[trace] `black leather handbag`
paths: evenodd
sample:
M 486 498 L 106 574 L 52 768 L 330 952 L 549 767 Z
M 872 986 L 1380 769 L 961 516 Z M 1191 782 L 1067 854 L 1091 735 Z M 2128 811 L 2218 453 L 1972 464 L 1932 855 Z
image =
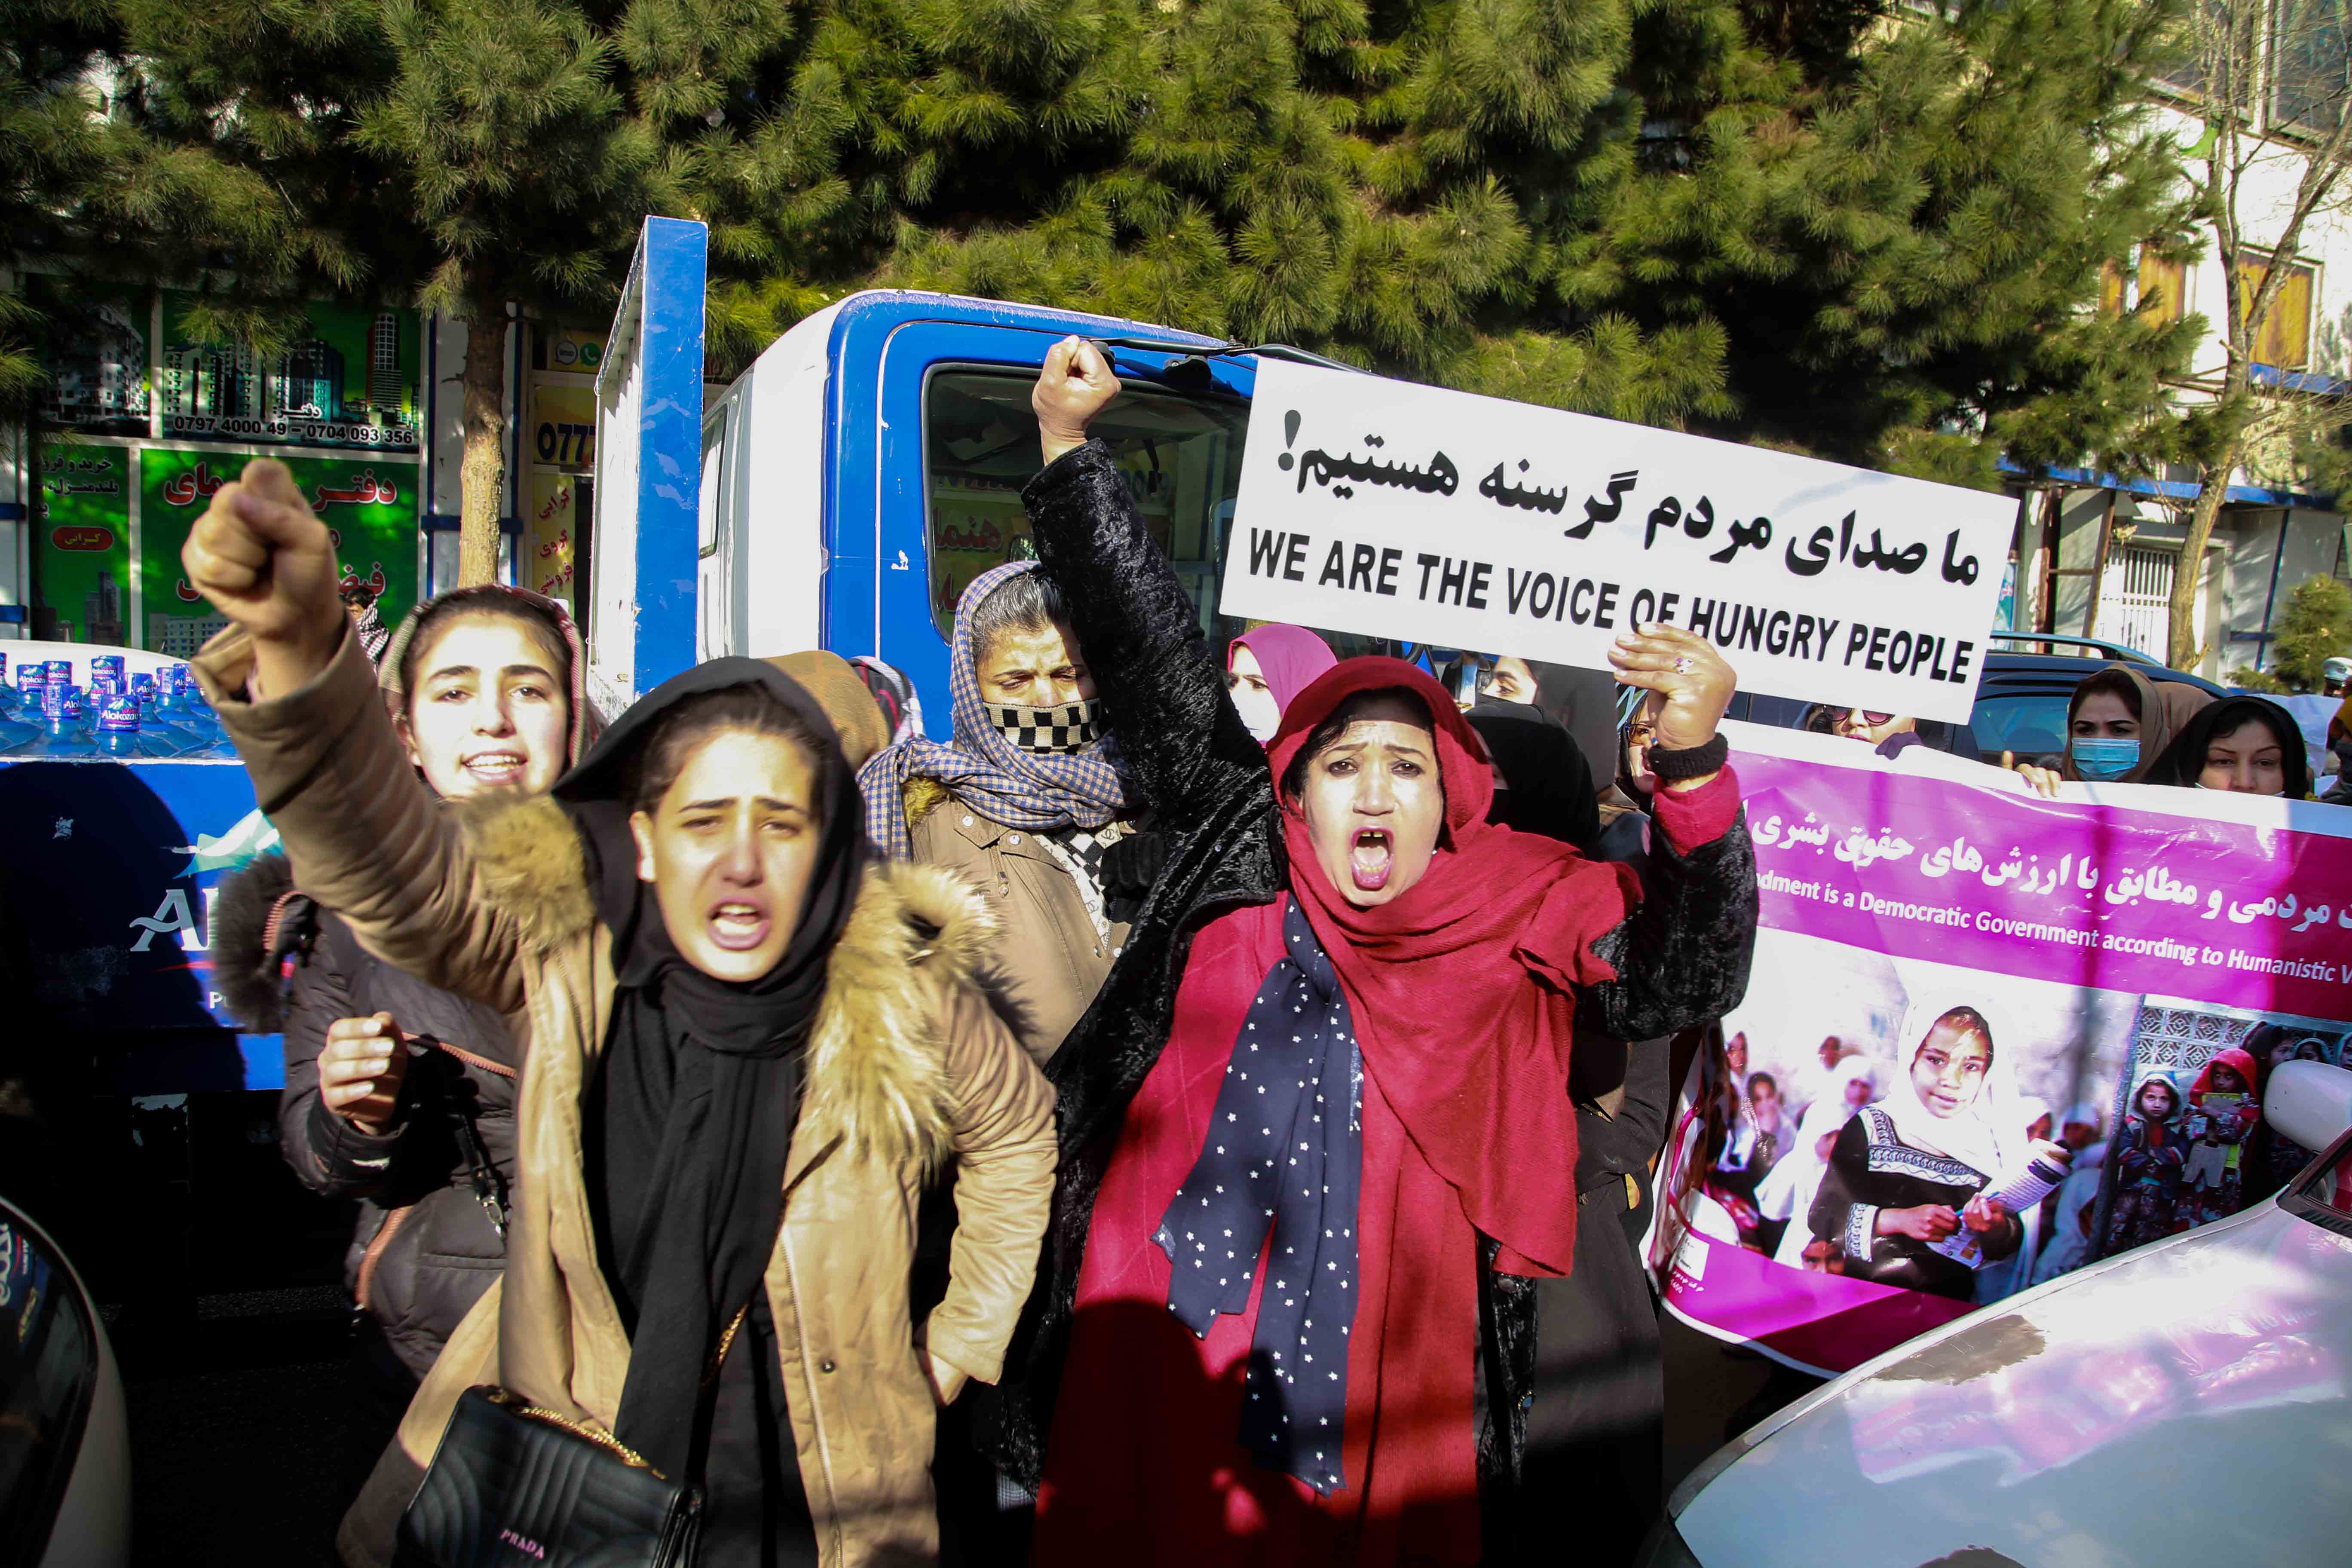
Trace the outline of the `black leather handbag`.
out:
M 667 1479 L 618 1442 L 491 1384 L 462 1394 L 422 1483 L 401 1517 L 394 1568 L 686 1568 L 694 1559 L 700 1509 L 698 1488 Z

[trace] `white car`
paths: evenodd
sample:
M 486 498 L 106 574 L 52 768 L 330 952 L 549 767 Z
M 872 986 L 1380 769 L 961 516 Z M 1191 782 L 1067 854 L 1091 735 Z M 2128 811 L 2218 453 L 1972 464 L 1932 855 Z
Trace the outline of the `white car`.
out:
M 0 1198 L 0 1563 L 14 1568 L 122 1568 L 129 1559 L 131 1510 L 129 1440 L 121 1383 L 103 1324 L 79 1278 L 49 1238 L 20 1211 Z
M 2326 1151 L 2278 1196 L 2232 1217 L 2092 1265 L 1912 1341 L 1815 1391 L 1718 1451 L 1678 1489 L 1640 1559 L 1644 1568 L 2150 1568 L 2352 1564 L 2352 1071 L 2302 1061 L 2279 1068 L 2264 1098 L 2267 1120 L 2294 1142 Z

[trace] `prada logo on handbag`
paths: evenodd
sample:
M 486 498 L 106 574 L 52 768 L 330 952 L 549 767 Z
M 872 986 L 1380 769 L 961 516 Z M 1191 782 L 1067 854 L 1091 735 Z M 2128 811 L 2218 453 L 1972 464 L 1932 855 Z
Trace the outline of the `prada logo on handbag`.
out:
M 520 1534 L 510 1529 L 500 1529 L 499 1539 L 501 1543 L 511 1547 L 535 1559 L 543 1561 L 546 1555 L 545 1549 L 540 1543 Z

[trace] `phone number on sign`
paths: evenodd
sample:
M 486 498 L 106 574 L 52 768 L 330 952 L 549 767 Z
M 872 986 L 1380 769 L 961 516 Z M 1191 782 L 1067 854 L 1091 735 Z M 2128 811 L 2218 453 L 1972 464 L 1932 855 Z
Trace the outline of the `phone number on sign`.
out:
M 419 446 L 418 429 L 412 426 L 380 426 L 362 424 L 295 421 L 280 418 L 166 416 L 164 432 L 170 436 L 237 438 L 412 450 Z

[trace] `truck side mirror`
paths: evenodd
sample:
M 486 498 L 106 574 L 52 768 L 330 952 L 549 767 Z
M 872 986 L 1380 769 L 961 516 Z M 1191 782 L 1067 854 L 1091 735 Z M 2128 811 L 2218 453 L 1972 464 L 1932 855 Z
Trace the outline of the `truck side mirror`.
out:
M 2264 1115 L 2270 1125 L 2283 1136 L 2309 1150 L 2326 1150 L 2352 1125 L 2352 1071 L 2313 1061 L 2293 1060 L 2275 1067 L 2264 1095 Z

